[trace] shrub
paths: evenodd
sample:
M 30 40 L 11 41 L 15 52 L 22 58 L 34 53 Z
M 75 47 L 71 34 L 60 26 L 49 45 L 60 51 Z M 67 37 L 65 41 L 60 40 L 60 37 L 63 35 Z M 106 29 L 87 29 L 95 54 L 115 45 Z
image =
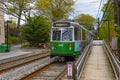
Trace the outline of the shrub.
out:
M 36 15 L 33 17 L 28 17 L 27 19 L 27 23 L 28 21 L 27 25 L 26 25 L 21 28 L 22 36 L 23 38 L 29 42 L 31 46 L 36 46 L 40 44 L 38 43 L 45 43 L 49 41 L 50 26 L 48 22 L 45 18 L 41 16 L 36 16 Z

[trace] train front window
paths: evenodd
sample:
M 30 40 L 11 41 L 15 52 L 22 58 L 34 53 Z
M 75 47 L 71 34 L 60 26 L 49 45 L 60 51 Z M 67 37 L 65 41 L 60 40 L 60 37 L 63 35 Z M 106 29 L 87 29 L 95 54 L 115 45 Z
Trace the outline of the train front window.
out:
M 61 34 L 61 30 L 57 30 L 53 31 L 53 33 L 52 40 L 59 41 L 60 41 Z
M 72 41 L 72 29 L 64 29 L 66 30 L 62 30 L 62 41 Z
M 73 37 L 72 31 L 74 30 L 72 29 L 53 29 L 52 32 L 52 40 L 55 41 L 72 41 Z

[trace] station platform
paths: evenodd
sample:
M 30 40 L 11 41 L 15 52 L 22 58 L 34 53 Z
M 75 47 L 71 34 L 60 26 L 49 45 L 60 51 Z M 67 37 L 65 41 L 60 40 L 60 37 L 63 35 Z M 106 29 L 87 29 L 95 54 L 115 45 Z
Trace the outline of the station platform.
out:
M 17 45 L 12 47 L 10 52 L 8 52 L 0 53 L 0 61 L 2 60 L 9 59 L 20 56 L 29 55 L 40 53 L 47 51 L 45 49 L 33 48 L 21 48 L 21 45 Z M 0 62 L 0 63 L 1 63 L 2 62 Z
M 11 50 L 10 52 L 6 52 L 0 53 L 0 60 L 1 60 L 14 57 L 17 56 L 24 55 L 25 54 L 32 53 L 27 51 L 22 50 L 21 45 L 15 45 L 17 46 L 13 46 L 12 45 Z
M 0 60 L 1 60 L 14 57 L 27 54 L 29 53 L 33 53 L 32 52 L 28 52 L 20 51 L 12 51 L 10 52 L 0 53 Z
M 93 45 L 92 50 L 89 56 L 84 69 L 83 72 L 83 73 L 80 80 L 115 80 L 114 72 L 113 71 L 110 63 L 106 53 L 105 52 L 102 46 L 100 46 L 96 45 L 98 46 L 94 46 Z

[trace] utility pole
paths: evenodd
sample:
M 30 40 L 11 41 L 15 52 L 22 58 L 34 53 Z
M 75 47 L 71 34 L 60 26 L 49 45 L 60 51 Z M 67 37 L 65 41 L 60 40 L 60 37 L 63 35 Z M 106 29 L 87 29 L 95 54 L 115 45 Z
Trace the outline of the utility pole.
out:
M 118 22 L 120 26 L 120 0 L 116 1 L 118 2 Z
M 118 18 L 119 14 L 119 5 L 118 0 L 114 0 L 113 5 L 114 3 L 114 26 L 117 27 L 119 24 L 119 16 Z M 116 29 L 117 28 L 115 28 L 115 29 Z
M 98 39 L 99 37 L 99 31 L 100 33 L 99 29 L 100 23 L 99 17 L 97 22 L 98 24 L 98 30 L 97 28 L 98 32 L 97 30 L 98 34 L 97 32 Z
M 108 19 L 108 39 L 109 43 L 111 39 L 110 38 L 110 34 L 111 36 L 110 31 L 110 23 Z

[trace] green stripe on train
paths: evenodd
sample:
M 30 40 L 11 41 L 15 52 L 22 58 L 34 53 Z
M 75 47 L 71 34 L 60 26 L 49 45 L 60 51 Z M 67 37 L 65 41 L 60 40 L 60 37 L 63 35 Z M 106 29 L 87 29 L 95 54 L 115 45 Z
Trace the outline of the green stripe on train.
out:
M 75 42 L 50 42 L 50 49 L 51 53 L 56 54 L 62 54 L 60 55 L 65 54 L 67 54 L 70 55 L 68 54 L 73 55 L 77 57 L 78 57 L 79 53 L 80 55 L 79 51 L 75 52 Z

